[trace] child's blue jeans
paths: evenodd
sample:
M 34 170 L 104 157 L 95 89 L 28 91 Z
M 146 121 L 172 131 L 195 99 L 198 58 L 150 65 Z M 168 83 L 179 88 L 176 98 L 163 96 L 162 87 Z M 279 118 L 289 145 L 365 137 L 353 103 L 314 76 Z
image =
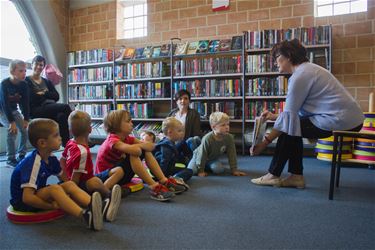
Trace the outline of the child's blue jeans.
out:
M 20 139 L 18 149 L 18 154 L 21 155 L 25 155 L 27 151 L 27 141 L 28 137 L 27 133 L 27 129 L 23 127 L 23 124 L 24 118 L 21 113 L 17 110 L 12 112 L 18 130 L 17 133 L 10 133 L 8 129 L 7 136 L 7 156 L 8 160 L 11 160 L 16 158 L 16 143 L 17 135 L 19 132 L 20 136 Z M 0 113 L 0 122 L 7 130 L 10 124 L 5 114 L 1 112 Z
M 224 173 L 225 169 L 225 166 L 218 160 L 220 159 L 215 159 L 217 160 L 213 160 L 206 163 L 205 168 L 205 172 L 211 172 L 215 174 L 220 174 Z M 189 163 L 188 166 L 189 169 L 192 169 L 194 175 L 198 173 L 198 167 L 196 164 L 196 154 L 194 154 L 193 157 Z

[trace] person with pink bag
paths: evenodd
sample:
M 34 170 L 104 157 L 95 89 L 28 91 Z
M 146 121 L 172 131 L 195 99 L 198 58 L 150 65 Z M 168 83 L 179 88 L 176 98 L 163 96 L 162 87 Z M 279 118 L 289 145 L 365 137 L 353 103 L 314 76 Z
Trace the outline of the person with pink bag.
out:
M 46 66 L 46 61 L 44 57 L 37 55 L 32 59 L 32 65 L 33 73 L 25 79 L 28 84 L 29 88 L 30 98 L 30 114 L 31 118 L 47 118 L 55 120 L 59 124 L 59 128 L 60 134 L 62 138 L 62 144 L 64 147 L 69 139 L 68 117 L 72 110 L 68 104 L 58 103 L 57 102 L 59 99 L 59 94 L 56 90 L 53 83 L 49 80 L 41 76 L 43 70 Z

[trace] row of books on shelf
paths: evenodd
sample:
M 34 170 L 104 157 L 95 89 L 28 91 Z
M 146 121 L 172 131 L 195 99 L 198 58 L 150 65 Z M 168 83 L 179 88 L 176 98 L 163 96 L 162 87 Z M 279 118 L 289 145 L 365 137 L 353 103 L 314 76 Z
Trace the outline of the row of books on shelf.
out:
M 219 57 L 199 58 L 183 60 L 175 60 L 173 67 L 175 76 L 181 76 L 200 75 L 205 74 L 203 75 L 214 74 L 222 74 L 241 73 L 242 63 L 241 56 L 227 56 L 223 57 Z
M 162 126 L 161 122 L 152 122 L 148 123 L 140 122 L 134 128 L 132 133 L 134 137 L 140 138 L 140 134 L 144 131 L 150 131 L 157 135 L 162 132 Z
M 83 50 L 72 52 L 68 52 L 68 65 L 70 66 L 74 65 L 85 64 L 96 63 L 113 61 L 113 50 L 111 49 L 95 49 L 91 50 Z
M 93 118 L 103 118 L 113 107 L 113 105 L 109 104 L 79 104 L 74 108 L 87 112 Z
M 208 119 L 211 113 L 217 111 L 226 112 L 231 119 L 242 119 L 242 108 L 241 103 L 227 101 L 211 103 L 213 102 L 203 102 L 195 101 L 190 104 L 190 108 L 197 110 L 200 114 L 202 119 Z M 262 101 L 253 101 L 245 103 L 245 109 L 244 111 L 245 119 L 255 119 L 255 117 L 260 116 L 264 110 L 268 110 L 276 114 L 283 112 L 285 105 L 285 101 L 269 101 L 266 100 Z M 132 118 L 151 118 L 153 115 L 152 108 L 152 104 L 148 103 L 120 103 L 116 106 L 118 110 L 128 110 L 130 113 Z M 76 109 L 84 111 L 90 114 L 92 118 L 102 118 L 112 109 L 113 105 L 111 104 L 76 104 Z
M 113 72 L 112 67 L 108 66 L 104 67 L 92 68 L 78 68 L 71 70 L 69 70 L 68 79 L 69 82 L 78 82 L 99 81 L 108 81 L 113 79 Z
M 272 48 L 275 44 L 284 40 L 291 40 L 295 38 L 299 40 L 305 45 L 311 45 L 328 44 L 330 40 L 330 26 L 328 25 L 326 26 L 308 27 L 304 27 L 285 29 L 274 29 L 258 31 L 249 31 L 245 32 L 245 48 L 249 49 Z
M 330 26 L 307 27 L 303 27 L 286 29 L 273 29 L 258 31 L 246 31 L 244 36 L 238 35 L 227 39 L 201 40 L 188 42 L 188 41 L 175 43 L 172 49 L 171 44 L 166 44 L 154 46 L 148 46 L 137 48 L 121 48 L 114 51 L 111 49 L 106 49 L 82 50 L 68 53 L 68 64 L 71 65 L 95 63 L 112 61 L 114 53 L 117 60 L 163 57 L 170 56 L 171 52 L 175 56 L 188 54 L 211 53 L 235 50 L 233 51 L 242 50 L 242 38 L 244 37 L 245 49 L 251 49 L 270 48 L 277 43 L 283 40 L 290 40 L 296 38 L 306 45 L 328 44 L 330 40 Z
M 326 48 L 323 50 L 317 50 L 308 52 L 309 62 L 317 64 L 327 69 L 330 70 L 329 67 L 330 63 L 329 60 L 328 49 Z
M 139 139 L 140 138 L 140 134 L 144 131 L 150 131 L 157 135 L 161 133 L 162 125 L 160 122 L 152 122 L 148 123 L 140 122 L 133 128 L 132 135 L 137 138 Z M 99 121 L 95 121 L 91 123 L 92 131 L 90 135 L 91 136 L 97 136 L 104 137 L 108 134 L 105 131 L 103 122 Z
M 186 89 L 190 92 L 192 97 L 228 97 L 241 96 L 241 92 L 242 88 L 241 81 L 240 79 L 207 79 L 205 80 L 179 81 L 175 81 L 173 84 L 173 95 L 182 89 Z
M 225 51 L 236 50 L 242 50 L 242 36 L 233 36 L 232 38 L 219 40 L 202 40 L 189 42 L 187 41 L 174 44 L 173 48 L 171 48 L 171 44 L 166 44 L 155 46 L 149 46 L 137 48 L 121 48 L 120 55 L 116 60 L 138 59 L 145 58 L 153 58 L 157 57 L 170 56 L 171 52 L 174 55 L 189 55 L 203 53 L 213 53 Z
M 113 88 L 111 84 L 108 84 L 104 85 L 78 85 L 73 87 L 69 87 L 68 91 L 69 97 L 70 99 L 75 100 L 85 100 L 106 99 L 112 99 L 113 97 Z
M 247 84 L 247 89 L 245 89 L 245 93 L 246 92 L 248 96 L 282 96 L 287 94 L 288 81 L 287 77 L 283 76 L 279 76 L 277 77 L 272 77 L 274 78 L 267 77 L 263 77 L 248 79 Z
M 225 113 L 232 119 L 241 119 L 242 117 L 242 108 L 241 103 L 235 102 L 214 102 L 216 103 L 208 102 L 197 102 L 195 101 L 190 104 L 191 109 L 196 109 L 199 113 L 202 119 L 208 119 L 211 113 L 213 112 L 220 111 Z
M 240 79 L 210 79 L 185 81 L 175 81 L 173 84 L 173 95 L 183 88 L 190 92 L 192 97 L 231 97 L 242 96 L 242 87 Z M 115 88 L 117 98 L 133 99 L 152 98 L 170 98 L 170 82 L 150 82 L 117 84 Z M 283 76 L 273 77 L 274 78 L 263 77 L 248 79 L 246 88 L 244 89 L 248 96 L 282 96 L 287 94 L 287 77 Z M 106 99 L 112 99 L 112 84 L 107 84 L 105 85 L 80 85 L 72 87 L 69 87 L 69 94 L 70 98 L 75 100 Z
M 175 76 L 188 76 L 199 75 L 222 74 L 241 73 L 242 65 L 241 56 L 226 56 L 228 57 L 204 58 L 200 58 L 185 60 L 178 60 L 174 62 L 173 72 Z M 166 77 L 170 75 L 170 65 L 162 61 L 157 62 L 129 63 L 121 65 L 116 65 L 114 71 L 115 78 L 118 80 L 125 79 L 133 79 L 159 77 Z M 112 80 L 112 67 L 105 67 L 76 69 L 70 70 L 68 78 L 69 82 L 105 81 Z M 246 60 L 246 73 L 277 72 L 277 67 L 270 54 L 258 54 L 256 55 L 247 55 Z M 316 63 L 326 68 L 329 64 L 328 57 L 328 50 L 326 49 L 319 51 L 310 51 L 308 55 L 310 62 Z
M 279 114 L 284 111 L 285 103 L 284 101 L 270 101 L 264 100 L 262 101 L 256 101 L 246 102 L 245 104 L 245 108 L 244 113 L 245 119 L 254 119 L 259 116 L 261 115 L 261 114 L 264 110 L 268 110 L 272 112 L 272 113 Z
M 117 109 L 120 110 L 127 110 L 130 114 L 132 118 L 151 118 L 153 114 L 152 104 L 150 103 L 120 103 L 118 104 L 117 105 Z
M 162 77 L 169 76 L 170 74 L 170 66 L 168 63 L 161 61 L 157 62 L 134 63 L 128 63 L 121 65 L 116 65 L 115 68 L 115 79 L 119 80 L 124 79 L 150 78 L 153 77 Z
M 116 85 L 116 94 L 118 98 L 134 99 L 149 98 L 169 98 L 171 97 L 170 92 L 170 83 L 168 82 L 142 82 L 144 83 L 126 84 L 120 84 Z
M 260 54 L 256 55 L 247 55 L 246 60 L 246 73 L 253 73 L 272 72 L 277 72 L 278 68 L 275 62 L 270 54 Z
M 91 123 L 92 133 L 91 131 L 90 136 L 95 136 L 93 137 L 101 136 L 99 137 L 104 137 L 108 134 L 105 131 L 103 122 L 99 121 L 95 121 Z
M 174 68 L 175 76 L 183 76 L 207 74 L 241 73 L 241 56 L 234 56 L 229 57 L 209 58 L 204 58 L 188 60 L 177 60 L 174 64 Z M 129 63 L 121 65 L 116 65 L 115 70 L 115 77 L 117 80 L 126 79 L 149 78 L 154 77 L 164 77 L 169 75 L 170 71 L 170 67 L 168 63 L 162 62 L 147 62 L 143 63 Z M 112 67 L 99 67 L 101 68 L 79 69 L 70 70 L 68 78 L 70 82 L 101 81 L 112 80 Z M 246 72 L 249 73 L 274 72 L 278 69 L 277 68 L 273 59 L 269 54 L 261 54 L 257 55 L 247 55 Z M 310 51 L 308 54 L 311 62 L 317 63 L 324 67 L 328 64 L 328 51 L 326 49 L 322 51 Z

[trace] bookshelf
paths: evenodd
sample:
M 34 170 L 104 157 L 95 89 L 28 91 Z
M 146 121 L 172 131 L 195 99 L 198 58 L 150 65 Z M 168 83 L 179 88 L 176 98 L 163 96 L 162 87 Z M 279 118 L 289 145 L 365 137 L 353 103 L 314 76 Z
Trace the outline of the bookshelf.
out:
M 93 128 L 101 128 L 100 123 L 107 112 L 113 109 L 127 109 L 131 113 L 136 129 L 148 129 L 159 132 L 161 123 L 174 106 L 173 96 L 181 88 L 187 89 L 191 94 L 192 108 L 196 109 L 201 115 L 202 131 L 209 131 L 208 118 L 212 111 L 224 111 L 231 117 L 231 133 L 235 134 L 236 140 L 244 153 L 249 143 L 247 139 L 255 118 L 265 107 L 276 113 L 282 112 L 286 99 L 288 75 L 279 73 L 269 54 L 273 45 L 282 40 L 297 38 L 304 44 L 308 51 L 308 55 L 311 61 L 331 70 L 332 54 L 332 32 L 331 26 L 320 26 L 309 28 L 296 28 L 280 30 L 246 31 L 242 35 L 222 40 L 204 40 L 193 42 L 183 42 L 179 39 L 172 38 L 169 44 L 134 49 L 130 48 L 97 49 L 97 50 L 68 52 L 68 89 L 69 103 L 90 113 L 95 123 Z M 234 49 L 229 42 L 237 44 Z M 190 53 L 193 47 L 195 53 Z M 216 51 L 210 51 L 214 47 Z

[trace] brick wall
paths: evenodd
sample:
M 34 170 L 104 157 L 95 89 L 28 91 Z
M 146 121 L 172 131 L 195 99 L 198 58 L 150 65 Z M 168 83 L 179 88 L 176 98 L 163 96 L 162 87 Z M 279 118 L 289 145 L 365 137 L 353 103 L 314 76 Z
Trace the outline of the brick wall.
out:
M 375 90 L 375 0 L 368 0 L 368 13 L 362 13 L 332 17 L 314 18 L 313 0 L 231 0 L 229 11 L 211 12 L 212 0 L 149 0 L 149 25 L 148 29 L 149 35 L 145 38 L 122 40 L 116 40 L 116 2 L 70 11 L 70 20 L 69 31 L 70 37 L 69 50 L 81 50 L 110 47 L 117 45 L 138 46 L 167 43 L 171 37 L 178 37 L 190 41 L 202 39 L 225 38 L 240 34 L 245 30 L 277 29 L 293 27 L 333 24 L 333 73 L 347 88 L 360 103 L 364 111 L 368 111 L 368 93 Z
M 65 48 L 68 49 L 69 47 L 69 1 L 71 0 L 49 0 L 49 2 L 58 22 L 60 32 L 61 32 L 64 39 Z

